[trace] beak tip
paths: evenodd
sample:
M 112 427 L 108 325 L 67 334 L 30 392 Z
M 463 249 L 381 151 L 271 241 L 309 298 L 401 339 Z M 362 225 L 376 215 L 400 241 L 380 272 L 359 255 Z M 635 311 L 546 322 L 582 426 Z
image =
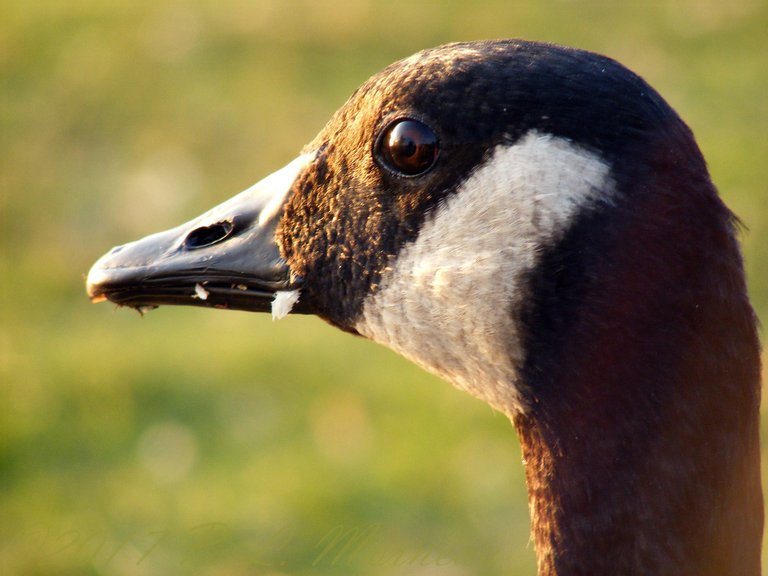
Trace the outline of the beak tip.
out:
M 92 267 L 89 271 L 86 280 L 86 292 L 90 300 L 94 303 L 102 302 L 108 300 L 101 289 L 107 277 L 105 270 L 100 265 L 100 260 L 92 266 Z
M 121 269 L 120 265 L 115 265 L 113 256 L 122 250 L 123 246 L 119 246 L 112 249 L 96 261 L 89 270 L 85 280 L 85 289 L 88 297 L 92 303 L 98 303 L 108 301 L 108 286 L 116 281 L 117 274 Z

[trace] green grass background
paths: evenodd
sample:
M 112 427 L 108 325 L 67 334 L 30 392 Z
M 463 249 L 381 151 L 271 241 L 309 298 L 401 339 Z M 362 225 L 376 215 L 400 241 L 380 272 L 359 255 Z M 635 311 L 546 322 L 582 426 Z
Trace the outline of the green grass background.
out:
M 535 571 L 520 453 L 514 431 L 504 417 L 380 347 L 338 332 L 314 318 L 290 317 L 278 323 L 247 313 L 165 308 L 141 318 L 130 311 L 88 304 L 82 280 L 92 262 L 111 246 L 180 223 L 237 192 L 292 159 L 359 83 L 391 61 L 445 41 L 498 37 L 541 39 L 599 51 L 621 60 L 652 83 L 693 127 L 723 196 L 748 226 L 744 244 L 751 294 L 759 316 L 768 318 L 768 3 L 756 0 L 454 2 L 384 1 L 108 0 L 9 0 L 0 19 L 0 185 L 0 384 L 0 570 L 5 575 L 438 575 L 443 576 L 531 574 Z M 357 539 L 327 550 L 344 529 Z

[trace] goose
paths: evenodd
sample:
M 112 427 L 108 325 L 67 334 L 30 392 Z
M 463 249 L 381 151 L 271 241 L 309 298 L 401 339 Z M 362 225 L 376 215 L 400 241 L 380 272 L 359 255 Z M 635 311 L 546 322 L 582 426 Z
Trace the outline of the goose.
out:
M 314 314 L 341 329 L 387 346 L 509 416 L 521 441 L 539 575 L 759 575 L 763 512 L 759 458 L 760 364 L 756 320 L 747 295 L 735 217 L 721 201 L 690 129 L 652 87 L 615 60 L 587 51 L 528 41 L 496 40 L 442 45 L 392 64 L 362 84 L 295 160 L 245 191 L 183 225 L 113 249 L 95 263 L 87 276 L 87 293 L 94 302 L 106 300 L 144 312 L 160 305 L 186 305 L 268 312 L 278 319 L 289 313 Z

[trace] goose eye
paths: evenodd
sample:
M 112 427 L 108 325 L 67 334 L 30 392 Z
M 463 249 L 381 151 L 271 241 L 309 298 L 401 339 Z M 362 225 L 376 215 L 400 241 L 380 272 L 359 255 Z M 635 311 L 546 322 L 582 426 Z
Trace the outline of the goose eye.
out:
M 428 126 L 421 122 L 410 119 L 404 119 L 393 122 L 385 131 L 379 141 L 377 155 L 381 163 L 388 168 L 403 175 L 414 176 L 424 173 L 432 167 L 437 159 L 439 150 L 438 139 L 434 131 Z

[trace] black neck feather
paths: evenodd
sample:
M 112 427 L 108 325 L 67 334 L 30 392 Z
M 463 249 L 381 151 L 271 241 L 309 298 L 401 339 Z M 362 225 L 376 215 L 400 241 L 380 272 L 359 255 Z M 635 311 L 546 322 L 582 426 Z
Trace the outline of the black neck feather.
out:
M 658 146 L 655 154 L 615 168 L 621 197 L 609 213 L 586 214 L 546 257 L 531 280 L 530 292 L 535 298 L 523 319 L 529 335 L 524 373 L 532 409 L 514 420 L 523 445 L 535 541 L 542 575 L 601 574 L 679 574 L 748 576 L 759 574 L 763 519 L 758 440 L 760 361 L 754 315 L 748 301 L 733 219 L 717 196 L 697 152 Z M 684 143 L 692 141 L 684 131 L 675 136 Z

